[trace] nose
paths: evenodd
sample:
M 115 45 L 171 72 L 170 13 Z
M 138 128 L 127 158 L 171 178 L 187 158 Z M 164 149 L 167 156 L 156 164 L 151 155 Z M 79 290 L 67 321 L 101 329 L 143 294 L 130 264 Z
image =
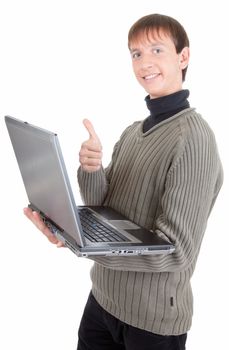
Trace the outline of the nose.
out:
M 153 67 L 154 65 L 154 61 L 151 55 L 145 55 L 141 57 L 143 58 L 142 59 L 141 61 L 143 70 L 144 69 L 148 69 Z

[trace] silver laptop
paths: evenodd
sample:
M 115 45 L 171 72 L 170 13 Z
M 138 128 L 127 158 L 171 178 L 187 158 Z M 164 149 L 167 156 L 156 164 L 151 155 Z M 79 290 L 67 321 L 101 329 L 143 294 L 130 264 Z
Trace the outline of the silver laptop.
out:
M 6 115 L 5 120 L 29 201 L 29 207 L 39 212 L 42 218 L 53 234 L 78 256 L 84 257 L 93 256 L 140 255 L 163 254 L 172 253 L 175 248 L 168 240 L 160 237 L 155 233 L 140 227 L 109 207 L 95 206 L 76 206 L 58 139 L 57 134 L 32 125 Z

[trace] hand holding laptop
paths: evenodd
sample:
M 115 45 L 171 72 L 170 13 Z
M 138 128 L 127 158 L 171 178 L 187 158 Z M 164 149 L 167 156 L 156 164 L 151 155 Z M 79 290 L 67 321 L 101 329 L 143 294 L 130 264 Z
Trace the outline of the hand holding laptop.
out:
M 83 142 L 79 153 L 79 160 L 83 170 L 88 172 L 92 172 L 97 171 L 99 170 L 102 164 L 102 146 L 99 138 L 96 133 L 92 124 L 88 119 L 83 119 L 83 123 L 89 134 L 89 138 L 87 141 Z
M 27 218 L 46 236 L 51 243 L 56 244 L 57 247 L 64 247 L 64 244 L 56 238 L 56 237 L 49 229 L 43 221 L 40 216 L 36 211 L 32 211 L 30 208 L 26 207 L 25 209 L 24 207 L 24 213 Z

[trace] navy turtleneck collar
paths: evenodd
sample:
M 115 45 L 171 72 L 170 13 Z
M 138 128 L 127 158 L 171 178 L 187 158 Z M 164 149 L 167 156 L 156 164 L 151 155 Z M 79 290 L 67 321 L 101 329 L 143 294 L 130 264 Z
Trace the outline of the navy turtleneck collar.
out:
M 157 124 L 183 110 L 190 107 L 189 103 L 187 99 L 189 96 L 189 90 L 181 90 L 166 96 L 159 97 L 151 100 L 149 94 L 145 99 L 148 108 L 150 112 L 150 116 L 144 121 L 143 128 L 144 133 L 150 129 Z

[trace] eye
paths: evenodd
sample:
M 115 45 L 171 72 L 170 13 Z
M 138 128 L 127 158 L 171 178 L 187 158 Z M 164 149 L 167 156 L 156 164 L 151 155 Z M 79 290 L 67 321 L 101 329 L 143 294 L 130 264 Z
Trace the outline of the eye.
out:
M 154 48 L 153 51 L 153 53 L 158 54 L 160 54 L 162 52 L 161 48 Z
M 133 51 L 131 55 L 132 59 L 137 59 L 141 56 L 140 52 L 134 51 L 134 53 Z

